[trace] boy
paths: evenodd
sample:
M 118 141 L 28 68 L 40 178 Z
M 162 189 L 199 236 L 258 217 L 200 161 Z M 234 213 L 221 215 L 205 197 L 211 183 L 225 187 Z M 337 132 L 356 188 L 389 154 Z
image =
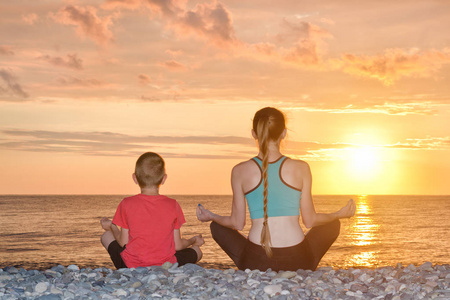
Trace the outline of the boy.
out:
M 205 242 L 200 234 L 189 239 L 181 238 L 180 229 L 185 220 L 182 210 L 177 201 L 159 194 L 159 187 L 166 181 L 165 164 L 161 156 L 155 153 L 147 152 L 140 156 L 136 163 L 135 172 L 132 179 L 140 186 L 141 194 L 125 198 L 119 205 L 112 221 L 107 218 L 102 218 L 100 222 L 105 231 L 101 238 L 101 242 L 109 254 L 116 268 L 127 268 L 143 267 L 155 265 L 161 265 L 167 262 L 173 263 L 178 262 L 179 266 L 189 263 L 196 263 L 202 258 L 200 247 Z

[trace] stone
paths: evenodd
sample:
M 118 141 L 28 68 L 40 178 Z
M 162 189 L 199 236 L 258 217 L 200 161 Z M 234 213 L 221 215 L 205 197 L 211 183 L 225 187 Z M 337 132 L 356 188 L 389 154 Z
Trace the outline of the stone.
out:
M 70 265 L 66 268 L 70 271 L 78 271 L 80 270 L 78 266 L 76 265 Z
M 19 272 L 19 270 L 15 267 L 11 266 L 13 267 L 8 267 L 6 268 L 6 272 L 8 272 L 10 274 L 18 274 Z
M 350 290 L 354 292 L 361 291 L 362 293 L 366 293 L 368 291 L 368 287 L 364 285 L 356 283 L 355 283 L 351 285 Z
M 420 270 L 424 270 L 429 271 L 433 269 L 432 267 L 432 263 L 430 262 L 426 262 L 424 263 L 417 268 Z
M 48 283 L 44 282 L 41 282 L 37 283 L 34 289 L 34 291 L 38 293 L 42 293 L 46 291 L 48 287 Z
M 273 284 L 275 285 L 269 285 L 265 286 L 263 290 L 264 290 L 265 293 L 271 295 L 269 296 L 273 296 L 278 293 L 281 293 L 282 289 L 282 286 L 278 284 Z
M 332 280 L 334 284 L 342 284 L 342 281 L 341 280 L 337 278 L 333 278 Z
M 235 272 L 235 270 L 233 269 L 228 269 L 222 272 L 225 274 L 234 274 Z
M 35 299 L 38 300 L 59 300 L 62 298 L 59 295 L 51 294 L 47 295 L 44 295 L 37 298 Z
M 286 271 L 282 272 L 278 272 L 280 273 L 276 276 L 282 277 L 280 278 L 285 278 L 289 279 L 296 276 L 297 274 L 297 272 L 289 271 Z
M 124 297 L 128 296 L 128 292 L 126 290 L 122 289 L 117 289 L 113 294 L 120 297 L 120 296 L 124 296 Z

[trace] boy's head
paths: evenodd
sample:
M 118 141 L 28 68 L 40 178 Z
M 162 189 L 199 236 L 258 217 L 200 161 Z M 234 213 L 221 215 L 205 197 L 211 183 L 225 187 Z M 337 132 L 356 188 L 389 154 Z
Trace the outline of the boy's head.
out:
M 141 188 L 145 188 L 158 187 L 162 182 L 164 178 L 165 172 L 165 163 L 162 157 L 155 153 L 151 152 L 147 152 L 140 156 L 136 163 L 135 170 L 135 177 L 137 182 Z

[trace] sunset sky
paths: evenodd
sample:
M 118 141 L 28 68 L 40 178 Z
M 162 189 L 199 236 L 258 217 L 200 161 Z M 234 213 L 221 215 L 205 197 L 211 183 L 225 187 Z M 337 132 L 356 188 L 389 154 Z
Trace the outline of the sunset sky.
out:
M 253 114 L 262 107 L 273 106 L 282 110 L 287 116 L 288 136 L 282 147 L 286 155 L 308 161 L 314 174 L 313 193 L 318 194 L 450 194 L 450 2 L 442 0 L 357 1 L 239 0 L 211 1 L 143 0 L 85 0 L 63 1 L 37 0 L 0 0 L 0 194 L 133 194 L 139 191 L 130 178 L 138 155 L 148 151 L 158 152 L 166 159 L 168 180 L 160 192 L 167 194 L 231 194 L 230 173 L 234 164 L 258 154 L 250 133 Z

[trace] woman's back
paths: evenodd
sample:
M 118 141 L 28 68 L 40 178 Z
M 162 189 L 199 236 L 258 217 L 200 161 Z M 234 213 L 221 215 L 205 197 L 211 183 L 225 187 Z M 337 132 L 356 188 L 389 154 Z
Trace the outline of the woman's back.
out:
M 303 182 L 302 177 L 302 164 L 306 164 L 304 162 L 287 158 L 278 153 L 269 153 L 269 166 L 274 168 L 271 175 L 273 175 L 268 177 L 268 185 L 272 187 L 272 192 L 268 200 L 268 212 L 269 214 L 268 223 L 271 235 L 271 243 L 272 247 L 286 247 L 298 244 L 304 239 L 304 235 L 299 223 L 299 208 L 300 196 Z M 261 201 L 257 201 L 262 197 L 262 181 L 261 158 L 255 158 L 237 165 L 234 171 L 240 175 L 235 177 L 240 181 L 243 193 L 246 194 L 250 211 L 255 210 L 252 214 L 252 226 L 249 233 L 249 240 L 256 244 L 261 244 L 261 232 L 263 227 L 264 219 L 261 210 Z M 280 191 L 284 189 L 284 193 L 281 191 L 282 195 L 276 190 L 274 190 L 276 185 Z
M 285 138 L 287 130 L 283 113 L 274 108 L 267 107 L 256 112 L 253 122 L 252 135 L 258 143 L 259 151 L 258 157 L 241 163 L 234 167 L 231 176 L 233 195 L 231 215 L 223 216 L 214 213 L 199 205 L 197 209 L 198 219 L 203 222 L 211 221 L 211 233 L 214 239 L 240 269 L 279 270 L 289 270 L 306 269 L 315 270 L 320 260 L 339 235 L 340 227 L 339 219 L 353 216 L 356 207 L 352 200 L 337 212 L 328 214 L 316 213 L 311 194 L 312 178 L 308 163 L 298 160 L 289 159 L 281 155 L 280 148 L 281 140 Z M 245 227 L 246 213 L 246 200 L 249 207 L 252 223 L 248 239 L 238 232 Z M 300 225 L 299 221 L 300 212 L 305 226 L 311 229 L 305 237 Z

